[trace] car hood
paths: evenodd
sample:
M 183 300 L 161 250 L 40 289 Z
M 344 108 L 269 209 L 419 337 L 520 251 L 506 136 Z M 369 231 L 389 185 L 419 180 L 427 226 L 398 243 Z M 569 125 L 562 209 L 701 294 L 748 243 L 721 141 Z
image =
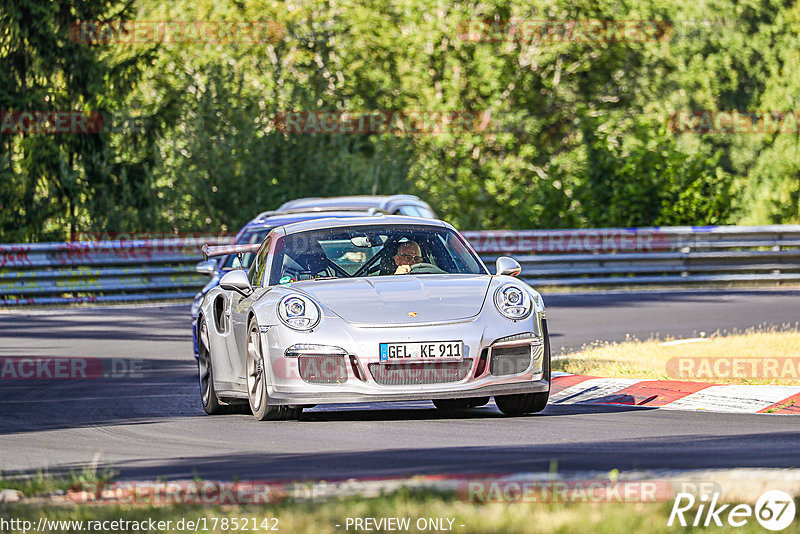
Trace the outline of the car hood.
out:
M 482 308 L 491 277 L 486 275 L 399 275 L 356 279 L 305 282 L 302 286 L 303 291 L 344 319 L 352 323 L 369 324 L 415 324 L 437 322 L 449 322 L 463 320 L 476 316 Z

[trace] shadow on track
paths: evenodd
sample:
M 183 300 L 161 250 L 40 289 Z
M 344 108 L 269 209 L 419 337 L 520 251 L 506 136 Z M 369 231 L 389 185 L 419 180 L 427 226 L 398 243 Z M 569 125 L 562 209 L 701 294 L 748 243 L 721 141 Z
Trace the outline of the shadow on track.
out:
M 423 475 L 473 475 L 521 472 L 548 472 L 554 464 L 560 472 L 645 469 L 654 470 L 670 469 L 755 468 L 782 468 L 799 467 L 800 461 L 797 456 L 775 447 L 776 442 L 798 444 L 800 433 L 796 433 L 758 434 L 738 437 L 705 435 L 663 436 L 648 439 L 506 446 L 474 447 L 398 448 L 367 452 L 323 452 L 292 454 L 255 453 L 243 454 L 216 454 L 177 458 L 159 461 L 131 461 L 114 465 L 123 479 L 146 480 L 159 477 L 167 479 L 190 479 L 197 477 L 214 480 L 293 480 L 345 479 L 352 477 L 387 477 Z M 278 429 L 289 423 L 274 423 L 273 428 Z
M 148 423 L 171 418 L 206 417 L 200 405 L 195 361 L 87 358 L 86 378 L 37 380 L 27 379 L 0 379 L 0 395 L 4 400 L 0 404 L 0 435 L 61 429 Z M 451 413 L 439 411 L 428 401 L 401 402 L 368 403 L 324 405 L 305 410 L 299 422 L 308 424 L 338 421 L 412 421 L 429 420 L 505 418 L 494 405 Z M 616 412 L 643 408 L 611 405 L 590 407 L 593 413 Z M 228 419 L 236 416 L 213 416 L 208 421 Z M 544 414 L 557 415 L 570 412 L 552 412 L 549 407 Z
M 619 292 L 556 293 L 548 294 L 545 290 L 542 294 L 548 307 L 569 308 L 585 308 L 602 307 L 633 306 L 656 303 L 708 303 L 717 304 L 724 298 L 768 297 L 766 298 L 785 297 L 800 298 L 800 290 L 733 290 L 729 289 L 709 290 L 688 290 L 674 289 L 666 290 Z
M 0 422 L 0 435 L 46 430 L 107 425 L 133 424 L 167 418 L 203 415 L 199 400 L 196 365 L 194 360 L 181 361 L 175 360 L 87 358 L 80 361 L 86 364 L 74 377 L 61 379 L 8 379 L 7 376 L 14 368 L 5 368 L 5 376 L 0 382 Z M 35 368 L 30 365 L 24 368 L 17 366 L 17 373 Z M 11 356 L 3 359 L 36 359 L 29 356 L 22 358 Z M 54 372 L 52 364 L 48 372 Z
M 381 403 L 348 405 L 344 404 L 326 406 L 304 411 L 298 422 L 320 423 L 341 421 L 346 422 L 366 421 L 371 422 L 391 421 L 448 420 L 493 419 L 507 420 L 565 416 L 577 413 L 617 413 L 631 411 L 645 411 L 655 409 L 647 407 L 616 405 L 550 406 L 540 413 L 514 417 L 506 416 L 499 411 L 493 401 L 487 406 L 452 412 L 443 412 L 434 408 L 430 401 L 419 401 L 412 403 Z
M 73 310 L 66 310 L 64 315 L 22 315 L 18 314 L 0 315 L 0 329 L 3 338 L 77 340 L 159 341 L 158 342 L 191 340 L 191 319 L 188 312 L 179 314 L 172 310 L 169 314 L 159 310 L 148 310 L 139 317 L 131 318 L 130 310 L 103 310 L 81 309 L 81 314 L 69 313 Z M 169 334 L 165 331 L 176 331 L 181 333 Z

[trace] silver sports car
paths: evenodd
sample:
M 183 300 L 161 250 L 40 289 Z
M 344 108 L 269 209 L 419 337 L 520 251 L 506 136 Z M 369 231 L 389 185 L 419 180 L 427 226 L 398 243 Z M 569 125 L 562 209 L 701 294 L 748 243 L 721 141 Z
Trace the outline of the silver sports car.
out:
M 229 270 L 203 300 L 197 322 L 200 388 L 203 407 L 209 415 L 250 409 L 258 420 L 297 418 L 304 408 L 320 404 L 383 401 L 432 400 L 437 408 L 449 411 L 484 405 L 493 396 L 500 411 L 512 416 L 544 410 L 550 391 L 550 352 L 543 299 L 534 289 L 514 277 L 521 271 L 518 262 L 506 256 L 496 259 L 497 274 L 491 275 L 465 239 L 449 224 L 435 220 L 398 216 L 339 219 L 328 217 L 274 228 L 261 243 L 249 270 Z M 255 250 L 252 244 L 229 247 L 203 247 L 207 256 L 236 253 Z

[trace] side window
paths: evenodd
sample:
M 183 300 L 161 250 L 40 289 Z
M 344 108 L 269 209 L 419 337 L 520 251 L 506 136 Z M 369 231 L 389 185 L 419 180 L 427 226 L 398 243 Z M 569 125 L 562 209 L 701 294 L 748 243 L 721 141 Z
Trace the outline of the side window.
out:
M 255 259 L 250 267 L 248 274 L 249 281 L 253 287 L 259 287 L 263 285 L 265 271 L 270 244 L 269 239 L 262 244 Z
M 259 263 L 258 258 L 255 259 L 257 260 L 253 262 L 250 267 L 248 271 L 248 278 L 252 286 L 255 286 L 256 275 L 257 269 L 258 271 Z
M 413 216 L 427 218 L 435 218 L 435 215 L 429 210 L 421 206 L 413 205 L 404 205 L 395 212 L 402 215 Z
M 410 205 L 403 205 L 395 212 L 402 215 L 411 216 L 420 216 L 416 206 Z
M 435 219 L 436 217 L 435 213 L 432 211 L 426 208 L 422 207 L 417 207 L 419 214 L 422 217 Z

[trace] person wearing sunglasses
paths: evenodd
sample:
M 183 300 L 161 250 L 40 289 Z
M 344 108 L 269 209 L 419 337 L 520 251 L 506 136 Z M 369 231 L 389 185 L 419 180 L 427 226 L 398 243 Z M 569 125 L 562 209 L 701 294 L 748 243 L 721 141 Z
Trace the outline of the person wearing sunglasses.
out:
M 394 257 L 394 261 L 397 266 L 394 274 L 408 274 L 411 270 L 411 266 L 415 264 L 422 263 L 423 259 L 419 244 L 411 240 L 401 242 L 398 247 L 396 255 Z

